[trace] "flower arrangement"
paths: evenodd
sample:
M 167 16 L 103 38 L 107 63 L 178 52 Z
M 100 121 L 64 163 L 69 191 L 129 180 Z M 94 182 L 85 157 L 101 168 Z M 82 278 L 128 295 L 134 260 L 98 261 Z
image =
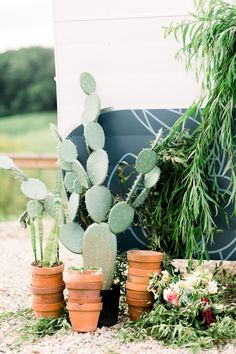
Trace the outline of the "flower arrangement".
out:
M 218 268 L 212 271 L 198 265 L 195 269 L 181 273 L 176 268 L 170 271 L 164 270 L 159 275 L 155 272 L 150 279 L 148 290 L 154 294 L 155 302 L 152 311 L 144 315 L 138 320 L 134 322 L 129 322 L 119 335 L 121 339 L 125 341 L 136 340 L 142 340 L 152 337 L 158 340 L 162 340 L 167 345 L 174 347 L 183 347 L 202 348 L 207 349 L 216 344 L 225 343 L 236 336 L 236 306 L 234 296 L 232 301 L 232 294 L 235 290 L 235 277 L 232 283 L 229 287 L 230 279 Z

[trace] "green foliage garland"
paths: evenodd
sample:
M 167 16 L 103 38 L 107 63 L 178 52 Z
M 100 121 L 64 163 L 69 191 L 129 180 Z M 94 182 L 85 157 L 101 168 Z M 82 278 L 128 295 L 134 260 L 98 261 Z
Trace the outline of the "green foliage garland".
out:
M 233 111 L 236 99 L 236 7 L 221 0 L 213 0 L 207 1 L 198 0 L 196 4 L 197 8 L 196 14 L 193 14 L 193 21 L 183 23 L 166 29 L 166 35 L 173 33 L 176 39 L 181 38 L 183 46 L 176 56 L 185 58 L 187 70 L 193 63 L 197 64 L 197 77 L 202 79 L 203 93 L 198 102 L 193 104 L 187 112 L 175 123 L 167 137 L 159 144 L 156 150 L 159 156 L 159 166 L 162 172 L 160 180 L 155 191 L 150 194 L 145 212 L 140 211 L 141 220 L 147 228 L 152 227 L 153 235 L 151 242 L 153 248 L 158 247 L 164 249 L 171 248 L 172 254 L 178 256 L 180 249 L 185 250 L 184 256 L 191 259 L 195 254 L 200 258 L 207 255 L 206 244 L 213 241 L 213 237 L 217 228 L 213 219 L 213 214 L 218 212 L 220 203 L 223 199 L 226 205 L 232 204 L 234 215 L 236 214 L 236 181 L 235 158 L 236 144 Z M 217 173 L 217 161 L 219 157 L 227 161 L 223 175 L 229 179 L 228 187 L 226 193 L 221 193 Z M 194 131 L 191 138 L 183 128 L 189 117 L 195 117 L 203 105 L 200 115 L 200 124 Z

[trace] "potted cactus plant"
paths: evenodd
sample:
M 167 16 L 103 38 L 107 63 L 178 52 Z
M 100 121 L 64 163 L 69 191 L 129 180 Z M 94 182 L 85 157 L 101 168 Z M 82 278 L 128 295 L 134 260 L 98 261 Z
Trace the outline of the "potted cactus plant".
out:
M 36 318 L 53 316 L 59 317 L 65 304 L 63 293 L 64 288 L 63 275 L 64 264 L 60 261 L 58 251 L 58 246 L 60 231 L 60 227 L 63 219 L 61 193 L 62 179 L 60 170 L 58 173 L 54 195 L 48 192 L 46 185 L 40 180 L 33 178 L 28 178 L 14 163 L 8 156 L 0 156 L 0 168 L 12 171 L 14 175 L 21 183 L 21 191 L 29 200 L 26 205 L 26 209 L 19 220 L 25 228 L 29 227 L 30 229 L 32 248 L 34 259 L 31 266 L 32 271 L 31 286 L 31 290 L 33 297 L 32 307 L 35 313 Z M 44 215 L 50 215 L 53 219 L 53 225 L 46 242 L 44 238 L 43 223 L 43 219 Z
M 50 126 L 58 142 L 57 149 L 59 157 L 59 164 L 64 174 L 64 184 L 69 197 L 67 222 L 62 226 L 60 239 L 64 246 L 74 253 L 83 254 L 84 267 L 96 266 L 102 269 L 103 279 L 102 298 L 104 303 L 100 318 L 100 326 L 116 324 L 117 316 L 112 316 L 110 321 L 101 320 L 108 316 L 114 311 L 118 312 L 119 300 L 116 304 L 117 310 L 111 309 L 114 305 L 114 297 L 117 297 L 117 290 L 113 283 L 117 250 L 117 240 L 116 235 L 126 230 L 133 223 L 135 209 L 143 203 L 148 195 L 149 191 L 158 181 L 160 174 L 160 170 L 156 165 L 156 153 L 153 151 L 160 138 L 160 131 L 151 149 L 146 149 L 140 153 L 137 160 L 136 167 L 139 174 L 126 200 L 115 203 L 110 191 L 104 184 L 107 176 L 109 161 L 107 153 L 104 149 L 105 141 L 105 136 L 102 126 L 97 122 L 100 112 L 100 100 L 96 93 L 96 83 L 93 77 L 88 73 L 82 73 L 80 79 L 80 85 L 86 96 L 82 118 L 86 146 L 88 153 L 88 157 L 85 169 L 77 159 L 78 155 L 76 147 L 72 141 L 68 139 L 63 140 L 55 126 Z M 141 193 L 136 190 L 140 180 L 144 181 L 144 188 Z

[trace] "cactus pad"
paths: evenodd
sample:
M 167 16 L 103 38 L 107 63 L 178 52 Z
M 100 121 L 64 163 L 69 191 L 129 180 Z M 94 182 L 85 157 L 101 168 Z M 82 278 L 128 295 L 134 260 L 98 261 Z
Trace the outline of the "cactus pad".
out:
M 71 172 L 67 172 L 64 179 L 64 184 L 66 188 L 67 191 L 71 193 L 74 191 L 74 182 L 76 178 L 76 177 L 75 173 Z
M 58 160 L 58 164 L 63 170 L 68 171 L 72 171 L 73 167 L 72 163 L 66 162 L 62 159 L 59 157 Z
M 27 212 L 30 217 L 31 218 L 35 218 L 37 216 L 36 209 L 35 201 L 34 200 L 30 200 L 27 204 L 26 206 Z M 43 213 L 43 209 L 44 209 L 43 205 L 39 202 L 37 208 L 38 208 L 38 212 L 41 214 Z
M 58 144 L 57 149 L 59 155 L 62 160 L 67 163 L 71 163 L 76 159 L 78 155 L 76 147 L 73 142 L 67 139 Z
M 155 151 L 154 151 L 150 149 L 143 149 L 139 154 L 136 160 L 136 165 L 135 165 L 137 172 L 141 174 L 145 174 L 149 172 L 153 169 L 156 164 L 157 157 Z
M 115 264 L 117 252 L 117 242 L 116 237 L 111 231 L 109 227 L 106 223 L 102 223 L 98 224 L 94 223 L 88 227 L 84 234 L 83 249 L 84 267 L 92 266 L 101 267 L 103 276 L 103 289 L 110 289 L 113 280 L 115 269 Z
M 85 201 L 87 210 L 90 216 L 93 220 L 94 221 L 99 223 L 100 222 L 105 220 L 106 216 L 110 209 L 112 205 L 112 198 L 111 193 L 109 189 L 103 186 L 99 186 L 95 185 L 88 190 L 87 191 L 85 195 Z
M 107 153 L 103 150 L 97 150 L 93 152 L 92 152 L 87 161 L 87 170 L 89 178 L 92 184 L 97 185 L 101 185 L 105 180 L 107 175 L 108 169 L 108 158 Z
M 0 156 L 0 169 L 6 169 L 8 170 L 15 166 L 13 160 L 7 156 Z
M 84 107 L 84 111 L 82 115 L 82 121 L 83 125 L 86 125 L 87 123 L 96 121 L 100 113 L 100 101 L 98 96 L 94 93 L 89 95 L 88 95 L 85 100 Z
M 134 209 L 128 203 L 124 202 L 118 202 L 111 210 L 109 216 L 108 223 L 111 230 L 114 234 L 120 233 L 124 231 L 132 224 L 134 217 Z
M 158 181 L 160 177 L 161 171 L 159 167 L 157 166 L 155 166 L 150 172 L 145 175 L 144 180 L 144 186 L 147 188 L 152 188 Z
M 90 185 L 88 177 L 86 172 L 83 167 L 79 161 L 75 160 L 73 163 L 73 171 L 75 174 L 81 186 L 82 186 L 86 189 L 88 189 Z
M 87 72 L 83 72 L 80 76 L 80 85 L 82 89 L 86 94 L 90 94 L 94 92 L 95 92 L 96 88 L 96 83 L 94 79 L 91 74 Z
M 21 189 L 24 194 L 31 199 L 42 200 L 46 197 L 47 193 L 47 189 L 45 184 L 39 180 L 34 178 L 29 178 L 28 180 L 23 182 L 21 186 Z
M 82 190 L 82 188 L 81 184 L 80 184 L 78 179 L 77 178 L 74 180 L 73 187 L 73 191 L 79 194 L 81 194 Z
M 147 198 L 149 194 L 150 190 L 148 188 L 144 188 L 146 189 L 143 189 L 134 201 L 132 205 L 134 207 L 132 208 L 137 208 L 142 205 Z
M 80 225 L 76 223 L 69 223 L 67 224 L 63 224 L 61 227 L 60 236 L 60 240 L 63 245 L 69 250 L 74 253 L 79 254 L 83 253 L 82 252 L 83 239 L 84 231 Z
M 105 135 L 103 129 L 99 123 L 95 122 L 89 122 L 85 127 L 85 137 L 87 145 L 93 150 L 103 149 L 105 142 Z
M 73 192 L 70 196 L 68 203 L 68 217 L 70 222 L 74 221 L 75 217 L 76 217 L 79 206 L 80 197 L 78 193 Z
M 49 125 L 50 131 L 52 135 L 55 139 L 57 143 L 63 142 L 62 141 L 63 139 L 62 138 L 58 131 L 58 130 L 54 124 L 50 123 Z

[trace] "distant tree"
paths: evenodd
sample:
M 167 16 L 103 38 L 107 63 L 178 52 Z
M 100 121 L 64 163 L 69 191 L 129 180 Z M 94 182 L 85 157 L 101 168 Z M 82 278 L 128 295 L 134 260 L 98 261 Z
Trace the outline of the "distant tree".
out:
M 51 110 L 56 110 L 56 92 L 54 78 L 55 73 L 54 62 L 54 55 L 53 50 L 49 48 L 32 47 L 30 48 L 24 48 L 17 50 L 13 50 L 0 54 L 0 116 L 10 115 L 20 113 Z

